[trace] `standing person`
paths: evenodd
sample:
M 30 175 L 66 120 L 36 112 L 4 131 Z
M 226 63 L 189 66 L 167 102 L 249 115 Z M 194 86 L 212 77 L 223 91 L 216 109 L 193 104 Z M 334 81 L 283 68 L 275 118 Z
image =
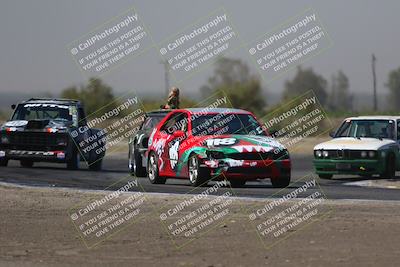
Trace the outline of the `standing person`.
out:
M 171 91 L 168 96 L 167 100 L 167 104 L 163 107 L 166 109 L 179 109 L 179 103 L 180 105 L 179 96 L 179 89 L 176 87 L 172 87 Z

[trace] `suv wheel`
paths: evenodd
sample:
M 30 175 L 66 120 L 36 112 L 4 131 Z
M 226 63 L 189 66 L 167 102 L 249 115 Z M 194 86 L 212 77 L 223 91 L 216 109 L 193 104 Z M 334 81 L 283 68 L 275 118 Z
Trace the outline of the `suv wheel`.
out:
M 101 171 L 102 167 L 102 159 L 98 159 L 98 160 L 94 162 L 89 164 L 89 170 L 94 171 Z
M 0 158 L 0 166 L 6 167 L 8 164 L 8 159 L 6 158 Z
M 74 149 L 71 156 L 67 162 L 67 169 L 72 170 L 77 170 L 79 166 L 79 157 L 77 152 L 76 149 Z
M 20 160 L 20 165 L 25 168 L 29 168 L 33 167 L 34 162 L 30 160 Z

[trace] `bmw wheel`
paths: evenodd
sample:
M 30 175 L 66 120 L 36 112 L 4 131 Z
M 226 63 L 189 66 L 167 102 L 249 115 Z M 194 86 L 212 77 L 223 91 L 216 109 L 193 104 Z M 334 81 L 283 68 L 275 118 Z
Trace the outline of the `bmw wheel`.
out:
M 395 178 L 396 166 L 396 160 L 394 155 L 393 154 L 389 154 L 387 159 L 386 162 L 385 170 L 381 175 L 380 173 L 380 178 L 391 179 Z
M 318 175 L 320 179 L 330 179 L 334 176 L 331 174 L 320 174 Z

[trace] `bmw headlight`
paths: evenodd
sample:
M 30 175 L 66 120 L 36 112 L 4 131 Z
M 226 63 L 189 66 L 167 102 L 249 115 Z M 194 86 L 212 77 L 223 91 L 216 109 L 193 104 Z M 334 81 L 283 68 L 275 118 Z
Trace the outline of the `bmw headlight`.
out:
M 365 151 L 361 151 L 361 156 L 362 158 L 366 158 L 367 156 L 367 152 Z
M 369 150 L 368 155 L 370 158 L 374 158 L 376 154 L 375 155 L 375 151 L 370 151 Z
M 320 150 L 316 150 L 315 152 L 315 156 L 319 158 L 322 157 L 322 151 Z
M 323 151 L 322 153 L 323 157 L 327 158 L 329 156 L 329 152 L 327 151 Z

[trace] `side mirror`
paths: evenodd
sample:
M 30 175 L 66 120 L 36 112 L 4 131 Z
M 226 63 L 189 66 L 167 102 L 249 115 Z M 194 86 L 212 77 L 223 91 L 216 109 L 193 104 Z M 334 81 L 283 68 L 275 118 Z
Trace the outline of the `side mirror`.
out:
M 278 133 L 278 131 L 274 129 L 273 129 L 269 131 L 269 134 L 272 136 L 270 137 L 276 138 Z
M 180 130 L 177 130 L 173 132 L 173 136 L 176 138 L 179 138 L 185 136 L 185 132 L 184 132 Z
M 335 132 L 333 131 L 329 133 L 329 136 L 333 138 L 335 137 Z
M 13 111 L 16 107 L 16 105 L 14 104 L 13 105 L 12 103 L 11 108 Z

